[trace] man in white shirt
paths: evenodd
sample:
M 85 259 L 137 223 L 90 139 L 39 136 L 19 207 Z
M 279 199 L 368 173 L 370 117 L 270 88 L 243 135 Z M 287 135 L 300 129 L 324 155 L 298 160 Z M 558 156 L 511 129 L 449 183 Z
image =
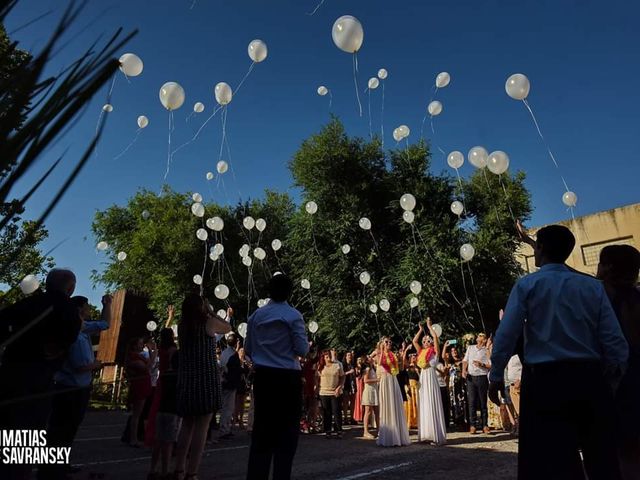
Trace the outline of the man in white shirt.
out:
M 469 413 L 470 433 L 475 434 L 478 429 L 482 429 L 484 433 L 489 434 L 488 419 L 487 396 L 488 390 L 488 374 L 491 367 L 490 354 L 486 345 L 487 341 L 485 332 L 477 335 L 476 345 L 470 345 L 467 349 L 462 363 L 463 367 L 462 372 L 462 376 L 466 379 Z M 478 423 L 477 414 L 478 407 L 481 412 L 480 422 Z
M 505 383 L 508 388 L 510 398 L 516 414 L 519 415 L 520 411 L 520 394 L 522 370 L 522 365 L 518 355 L 513 355 L 509 361 L 505 370 Z

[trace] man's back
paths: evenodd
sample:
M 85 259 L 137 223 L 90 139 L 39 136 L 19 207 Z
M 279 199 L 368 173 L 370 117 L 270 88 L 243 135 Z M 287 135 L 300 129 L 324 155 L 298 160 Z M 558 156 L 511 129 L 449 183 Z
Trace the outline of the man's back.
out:
M 309 348 L 303 319 L 301 313 L 287 303 L 272 301 L 255 311 L 248 321 L 247 340 L 246 351 L 256 365 L 262 366 L 300 370 L 300 364 L 295 357 L 306 355 Z

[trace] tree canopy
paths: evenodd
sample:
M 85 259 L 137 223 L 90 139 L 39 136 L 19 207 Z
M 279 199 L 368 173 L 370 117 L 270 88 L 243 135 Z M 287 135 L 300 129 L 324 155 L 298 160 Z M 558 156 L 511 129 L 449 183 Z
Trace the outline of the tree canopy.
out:
M 401 339 L 413 334 L 418 321 L 428 315 L 443 326 L 447 335 L 495 329 L 499 309 L 503 306 L 512 284 L 522 272 L 513 255 L 517 241 L 513 218 L 528 219 L 531 207 L 523 173 L 496 175 L 478 169 L 469 179 L 458 179 L 448 173 L 434 173 L 429 147 L 424 141 L 384 151 L 380 141 L 349 137 L 336 118 L 304 142 L 288 164 L 295 184 L 302 192 L 298 206 L 288 194 L 267 191 L 262 199 L 230 206 L 205 203 L 206 216 L 198 218 L 191 213 L 192 195 L 176 193 L 166 187 L 161 194 L 140 191 L 123 207 L 115 206 L 97 214 L 93 226 L 96 239 L 110 244 L 104 272 L 94 274 L 96 281 L 145 293 L 155 313 L 162 318 L 168 304 L 178 305 L 186 292 L 198 287 L 193 283 L 193 275 L 203 275 L 203 293 L 215 303 L 214 288 L 223 282 L 231 292 L 226 302 L 216 301 L 219 309 L 227 302 L 236 309 L 236 323 L 244 320 L 256 307 L 256 300 L 266 297 L 266 280 L 277 270 L 290 274 L 297 286 L 291 303 L 320 326 L 318 334 L 325 344 L 340 348 L 368 348 L 382 333 Z M 399 198 L 409 192 L 417 198 L 413 223 L 404 222 Z M 243 244 L 267 251 L 263 262 L 250 254 L 252 265 L 245 267 L 238 252 Z M 264 232 L 243 228 L 243 219 L 248 216 L 267 220 Z M 464 242 L 475 246 L 476 255 L 469 263 L 461 261 L 459 249 Z M 217 215 L 224 220 L 224 231 L 218 232 L 208 229 L 206 219 Z M 225 251 L 215 262 L 209 258 L 210 248 L 221 242 Z M 453 200 L 462 200 L 466 209 L 459 218 L 450 209 Z M 421 283 L 421 292 L 415 296 L 408 287 L 413 280 Z M 199 227 L 209 231 L 206 243 L 195 237 Z M 374 306 L 385 298 L 391 304 L 388 313 Z M 363 216 L 370 220 L 372 227 L 367 232 L 358 225 Z M 319 207 L 313 216 L 304 209 L 309 200 Z M 282 249 L 275 252 L 270 245 L 274 239 L 282 240 Z M 366 286 L 360 280 L 361 272 L 369 273 L 370 281 Z M 126 261 L 117 261 L 119 251 L 127 252 Z M 416 309 L 409 306 L 412 296 L 419 300 Z M 310 289 L 302 288 L 302 279 L 309 281 Z M 350 245 L 349 253 L 343 253 L 342 245 Z

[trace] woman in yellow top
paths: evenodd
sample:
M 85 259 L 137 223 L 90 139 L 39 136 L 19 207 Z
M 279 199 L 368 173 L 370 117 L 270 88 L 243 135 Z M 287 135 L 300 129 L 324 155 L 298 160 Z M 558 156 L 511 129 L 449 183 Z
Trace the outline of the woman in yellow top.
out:
M 437 333 L 433 330 L 431 319 L 427 318 L 427 327 L 431 335 L 426 335 L 421 324 L 412 342 L 418 353 L 417 365 L 421 368 L 418 411 L 418 435 L 420 441 L 429 441 L 437 445 L 442 445 L 446 443 L 446 429 L 444 413 L 440 389 L 435 368 L 440 354 L 440 348 Z M 421 345 L 419 342 L 422 336 Z

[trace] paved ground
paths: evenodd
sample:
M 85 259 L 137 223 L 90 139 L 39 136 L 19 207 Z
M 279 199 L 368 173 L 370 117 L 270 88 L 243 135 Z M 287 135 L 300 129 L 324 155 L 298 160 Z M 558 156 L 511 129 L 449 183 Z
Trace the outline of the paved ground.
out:
M 294 468 L 293 479 L 319 479 L 347 480 L 364 479 L 393 479 L 410 480 L 417 479 L 442 480 L 474 478 L 474 480 L 490 479 L 495 480 L 515 478 L 517 441 L 503 433 L 488 435 L 449 434 L 447 446 L 439 447 L 415 443 L 409 447 L 397 448 L 377 448 L 374 442 L 361 439 L 362 428 L 352 427 L 341 440 L 328 440 L 320 435 L 305 435 L 301 437 Z M 127 418 L 124 412 L 94 412 L 88 414 L 80 430 L 72 452 L 72 463 L 82 465 L 82 470 L 73 477 L 79 480 L 88 478 L 92 472 L 104 474 L 104 479 L 133 480 L 146 478 L 150 454 L 147 449 L 136 449 L 123 445 L 120 441 L 120 436 Z M 244 480 L 248 455 L 249 437 L 246 432 L 237 432 L 233 439 L 208 447 L 203 459 L 200 479 Z

